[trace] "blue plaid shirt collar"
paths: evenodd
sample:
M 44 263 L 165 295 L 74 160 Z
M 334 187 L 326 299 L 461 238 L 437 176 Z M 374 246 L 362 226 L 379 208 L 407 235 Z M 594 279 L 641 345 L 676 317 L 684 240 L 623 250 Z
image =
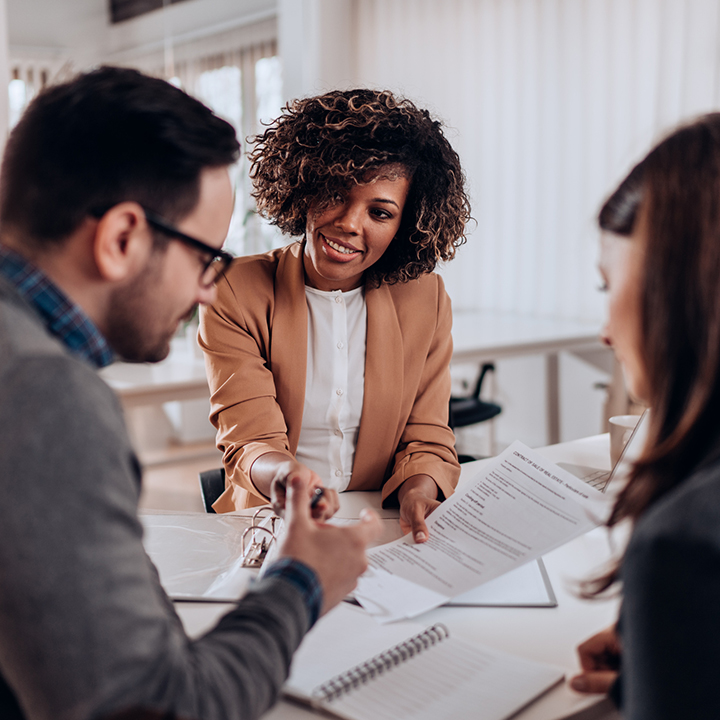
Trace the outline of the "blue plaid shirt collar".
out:
M 109 365 L 114 359 L 114 354 L 104 337 L 80 308 L 76 305 L 43 273 L 19 254 L 0 243 L 0 273 L 36 311 L 42 319 L 49 332 L 60 340 L 73 352 L 99 368 Z

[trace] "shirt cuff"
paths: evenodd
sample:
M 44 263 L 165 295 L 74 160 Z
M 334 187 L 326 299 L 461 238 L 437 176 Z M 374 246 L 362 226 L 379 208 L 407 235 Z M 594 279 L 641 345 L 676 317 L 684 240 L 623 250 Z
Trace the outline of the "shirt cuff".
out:
M 314 625 L 319 616 L 322 605 L 322 588 L 315 572 L 305 564 L 293 558 L 285 557 L 273 563 L 263 575 L 267 577 L 280 577 L 293 585 L 300 591 L 310 619 L 310 628 Z

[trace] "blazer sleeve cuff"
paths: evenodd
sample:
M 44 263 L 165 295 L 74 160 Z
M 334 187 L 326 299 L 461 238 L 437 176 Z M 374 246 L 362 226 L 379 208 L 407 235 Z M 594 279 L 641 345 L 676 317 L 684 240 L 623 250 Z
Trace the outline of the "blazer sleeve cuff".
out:
M 383 486 L 381 495 L 383 506 L 388 498 L 390 498 L 407 479 L 415 475 L 426 474 L 433 478 L 439 489 L 438 499 L 443 500 L 453 494 L 459 480 L 460 468 L 440 460 L 436 457 L 410 455 L 405 457 L 399 462 L 390 478 Z
M 255 486 L 250 477 L 250 470 L 254 462 L 261 456 L 271 452 L 284 454 L 291 460 L 295 460 L 294 455 L 282 446 L 277 447 L 267 443 L 252 442 L 241 448 L 236 455 L 225 461 L 226 477 L 226 490 L 212 507 L 219 513 L 233 511 L 248 507 L 265 504 L 269 501 Z

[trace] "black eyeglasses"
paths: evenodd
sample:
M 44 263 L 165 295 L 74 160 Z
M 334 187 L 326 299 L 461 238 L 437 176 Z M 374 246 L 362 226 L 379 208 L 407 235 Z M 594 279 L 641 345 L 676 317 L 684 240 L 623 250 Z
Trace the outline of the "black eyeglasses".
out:
M 213 286 L 227 269 L 234 258 L 229 252 L 211 246 L 206 243 L 184 233 L 170 223 L 147 208 L 143 207 L 148 224 L 155 229 L 210 257 L 204 264 L 204 269 L 200 280 L 202 287 L 209 288 Z

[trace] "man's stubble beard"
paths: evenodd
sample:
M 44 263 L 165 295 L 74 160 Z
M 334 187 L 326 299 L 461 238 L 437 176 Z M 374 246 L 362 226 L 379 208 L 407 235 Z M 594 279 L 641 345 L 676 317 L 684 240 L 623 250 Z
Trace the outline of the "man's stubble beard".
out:
M 114 291 L 109 306 L 106 325 L 106 339 L 114 351 L 126 362 L 158 362 L 166 358 L 170 350 L 170 341 L 175 333 L 178 324 L 169 319 L 165 323 L 167 327 L 162 327 L 163 321 L 157 314 L 164 311 L 160 300 L 158 286 L 162 271 L 162 253 L 156 253 L 142 272 L 128 285 Z

